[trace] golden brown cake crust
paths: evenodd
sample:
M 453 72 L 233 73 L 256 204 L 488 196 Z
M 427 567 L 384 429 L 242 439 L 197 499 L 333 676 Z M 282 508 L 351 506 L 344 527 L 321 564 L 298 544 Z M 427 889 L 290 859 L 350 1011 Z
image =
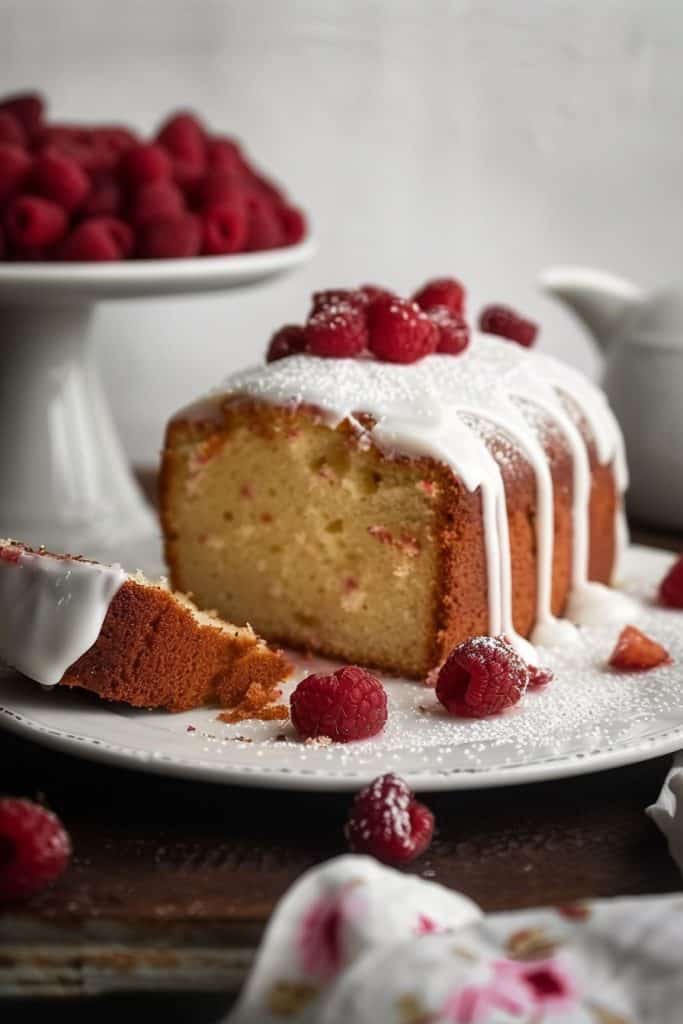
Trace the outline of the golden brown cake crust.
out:
M 242 630 L 228 631 L 219 627 L 198 622 L 190 610 L 171 593 L 160 587 L 139 583 L 132 579 L 125 582 L 113 599 L 96 643 L 68 669 L 60 685 L 85 688 L 108 700 L 125 702 L 138 707 L 183 711 L 204 704 L 215 704 L 224 708 L 237 707 L 251 693 L 260 692 L 264 706 L 278 696 L 277 684 L 289 674 L 291 667 L 281 653 L 270 649 Z

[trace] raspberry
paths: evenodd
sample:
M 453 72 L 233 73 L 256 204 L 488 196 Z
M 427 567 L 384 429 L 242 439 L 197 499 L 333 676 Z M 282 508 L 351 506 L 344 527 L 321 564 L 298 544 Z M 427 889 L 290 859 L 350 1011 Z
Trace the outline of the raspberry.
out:
M 238 145 L 230 139 L 222 138 L 210 138 L 206 144 L 206 160 L 209 173 L 219 173 L 228 175 L 238 178 L 242 177 L 244 168 L 243 160 Z
M 683 608 L 683 556 L 682 554 L 669 570 L 661 582 L 659 589 L 659 598 L 661 603 L 666 606 L 674 608 Z
M 11 901 L 25 899 L 59 877 L 67 867 L 71 853 L 71 844 L 68 835 L 58 818 L 50 811 L 28 800 L 8 797 L 0 799 L 0 901 Z
M 533 344 L 538 332 L 538 326 L 534 323 L 519 316 L 513 309 L 500 305 L 489 305 L 480 314 L 479 326 L 481 331 L 503 337 L 512 340 L 525 347 L 529 347 Z
M 164 219 L 182 214 L 185 210 L 185 204 L 183 196 L 180 190 L 171 180 L 162 178 L 146 183 L 136 190 L 131 203 L 130 214 L 130 221 L 133 225 L 138 226 L 154 220 Z
M 236 200 L 246 205 L 243 188 L 239 182 L 234 176 L 221 172 L 214 172 L 206 176 L 196 192 L 196 198 L 200 208 L 207 208 L 216 203 Z
M 366 670 L 352 666 L 339 669 L 330 675 L 310 675 L 298 684 L 291 697 L 290 706 L 292 721 L 299 735 L 305 738 L 323 736 L 342 743 L 369 738 L 381 731 L 387 720 L 387 696 L 382 684 Z
M 234 253 L 244 249 L 247 238 L 247 217 L 245 205 L 239 198 L 214 204 L 201 215 L 203 236 L 202 253 L 219 255 Z
M 501 713 L 518 702 L 524 694 L 529 682 L 529 673 L 525 663 L 502 637 L 477 636 L 461 643 L 453 649 L 439 672 L 436 687 L 436 696 L 450 714 L 459 717 L 481 718 Z
M 443 306 L 461 318 L 464 313 L 465 290 L 462 284 L 454 278 L 441 278 L 431 280 L 415 293 L 412 300 L 426 311 L 438 306 Z
M 170 159 L 164 148 L 156 144 L 151 143 L 147 144 L 139 144 L 129 149 L 123 156 L 121 166 L 123 174 L 128 183 L 135 187 L 156 180 L 171 177 L 172 168 Z
M 306 333 L 304 327 L 296 325 L 285 325 L 272 335 L 265 361 L 269 363 L 305 351 L 306 347 Z
M 426 806 L 416 801 L 415 796 L 403 779 L 391 773 L 379 777 L 357 794 L 353 802 L 345 830 L 347 840 L 352 851 L 358 853 L 367 853 L 388 864 L 402 864 L 414 859 L 424 852 L 430 844 L 434 829 L 434 817 Z
M 80 206 L 91 190 L 90 180 L 78 163 L 72 159 L 56 151 L 47 150 L 40 154 L 35 161 L 30 180 L 31 187 L 36 193 L 54 201 L 70 212 Z
M 283 244 L 284 233 L 275 208 L 272 202 L 255 192 L 250 192 L 247 197 L 248 215 L 248 234 L 246 247 L 248 251 L 255 251 L 276 248 Z
M 462 317 L 445 306 L 435 306 L 428 311 L 427 315 L 437 328 L 439 333 L 439 338 L 437 352 L 445 354 L 458 355 L 467 348 L 470 338 L 468 325 Z
M 21 247 L 50 246 L 61 240 L 67 230 L 67 216 L 62 207 L 48 199 L 32 195 L 23 195 L 12 200 L 6 213 L 6 228 L 10 241 Z
M 636 671 L 647 670 L 663 664 L 669 664 L 672 660 L 665 648 L 633 626 L 627 625 L 621 632 L 609 660 L 609 665 L 621 671 Z
M 79 215 L 87 217 L 116 216 L 121 212 L 122 202 L 122 193 L 120 185 L 113 177 L 105 175 L 94 181 L 90 193 L 80 208 Z
M 369 306 L 367 315 L 370 349 L 380 360 L 398 363 L 412 363 L 436 351 L 439 339 L 439 332 L 423 311 L 413 302 L 393 296 L 381 296 Z
M 198 255 L 201 247 L 201 231 L 198 219 L 193 214 L 184 214 L 176 217 L 151 222 L 142 226 L 138 238 L 138 255 L 143 258 L 160 259 L 190 257 Z
M 23 148 L 8 144 L 0 143 L 0 204 L 12 195 L 18 192 L 28 177 L 32 166 L 32 159 Z
M 10 113 L 5 111 L 0 111 L 0 143 L 5 143 L 22 147 L 26 147 L 28 143 L 27 135 L 20 121 Z
M 59 252 L 60 258 L 66 261 L 111 261 L 123 259 L 131 253 L 133 245 L 133 235 L 129 226 L 122 221 L 112 217 L 94 217 L 83 222 L 71 232 L 62 245 Z
M 529 677 L 528 689 L 535 690 L 543 688 L 549 684 L 553 680 L 554 676 L 553 672 L 549 668 L 532 665 L 527 665 Z
M 367 304 L 365 297 L 360 291 L 348 289 L 327 289 L 329 290 L 318 291 L 313 293 L 310 317 L 330 307 L 343 306 L 351 306 L 363 311 Z
M 30 93 L 9 96 L 0 103 L 0 112 L 9 113 L 19 121 L 29 137 L 34 137 L 40 130 L 42 123 L 44 104 L 41 95 Z
M 164 147 L 170 155 L 175 179 L 181 187 L 188 188 L 195 184 L 204 176 L 206 169 L 206 147 L 204 130 L 196 117 L 188 113 L 177 113 L 165 122 L 157 137 L 158 143 Z
M 363 296 L 366 305 L 368 306 L 381 297 L 393 297 L 394 293 L 389 290 L 373 284 L 366 284 L 361 286 L 357 289 L 357 293 Z
M 283 192 L 275 183 L 263 175 L 257 172 L 252 168 L 243 160 L 243 171 L 254 190 L 271 203 L 276 209 L 285 204 L 286 200 Z
M 305 330 L 308 351 L 317 356 L 342 358 L 357 356 L 366 349 L 368 339 L 364 316 L 357 308 L 349 304 L 341 303 L 324 307 L 308 319 Z
M 292 206 L 285 204 L 279 208 L 278 213 L 283 232 L 285 245 L 293 245 L 299 243 L 306 236 L 307 230 L 306 218 L 302 211 Z
M 0 261 L 1 261 L 7 258 L 7 245 L 4 231 L 0 225 Z

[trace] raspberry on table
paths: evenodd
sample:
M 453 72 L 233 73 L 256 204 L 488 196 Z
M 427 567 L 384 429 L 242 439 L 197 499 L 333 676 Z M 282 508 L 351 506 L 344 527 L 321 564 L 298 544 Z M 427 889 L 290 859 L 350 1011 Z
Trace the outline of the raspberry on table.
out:
M 203 235 L 202 252 L 211 255 L 218 255 L 234 253 L 243 249 L 246 243 L 248 226 L 245 204 L 239 199 L 214 203 L 200 215 Z
M 416 361 L 436 351 L 439 341 L 439 333 L 437 328 L 417 304 L 405 299 L 388 295 L 377 298 L 368 308 L 367 319 L 370 349 L 377 358 L 383 361 L 408 364 Z
M 453 278 L 437 278 L 429 281 L 418 290 L 413 297 L 413 301 L 417 303 L 423 310 L 428 311 L 436 307 L 445 307 L 458 317 L 462 317 L 464 313 L 465 293 L 465 288 L 459 281 Z
M 160 259 L 197 256 L 200 252 L 202 239 L 201 228 L 198 218 L 191 214 L 183 214 L 176 217 L 153 221 L 141 226 L 137 239 L 137 253 L 141 258 Z
M 659 587 L 659 599 L 662 604 L 668 607 L 675 608 L 683 608 L 683 555 L 676 560 L 662 580 Z
M 508 307 L 501 305 L 489 305 L 483 309 L 480 315 L 479 326 L 482 332 L 496 335 L 516 342 L 524 347 L 532 347 L 538 332 L 538 325 L 531 321 L 524 318 Z
M 437 698 L 450 714 L 456 717 L 480 718 L 501 713 L 516 704 L 523 696 L 529 684 L 528 666 L 503 637 L 477 636 L 461 643 L 454 648 L 439 671 L 436 686 Z
M 657 642 L 632 625 L 627 625 L 620 633 L 615 647 L 609 659 L 609 666 L 621 671 L 644 671 L 665 664 L 670 664 L 672 660 L 667 650 Z
M 305 328 L 306 336 L 307 350 L 317 356 L 337 358 L 346 358 L 358 355 L 367 349 L 368 336 L 364 316 L 358 308 L 346 303 L 341 303 L 323 307 L 309 317 Z
M 77 162 L 57 151 L 52 151 L 48 149 L 37 156 L 30 177 L 31 190 L 55 202 L 71 213 L 82 204 L 91 190 L 91 184 L 88 176 Z
M 304 327 L 297 325 L 285 325 L 273 334 L 267 351 L 266 362 L 270 363 L 294 354 L 304 352 L 306 348 L 306 333 Z
M 437 327 L 439 334 L 437 353 L 457 355 L 466 349 L 470 341 L 469 327 L 463 317 L 444 306 L 436 306 L 429 309 L 427 314 L 429 318 Z
M 310 675 L 297 685 L 290 699 L 290 709 L 292 721 L 299 735 L 305 738 L 327 737 L 334 741 L 344 743 L 368 738 L 379 733 L 387 721 L 387 695 L 380 681 L 364 669 L 354 666 L 341 668 L 329 675 L 317 674 Z
M 392 773 L 379 777 L 357 794 L 353 802 L 345 830 L 345 834 L 352 852 L 369 854 L 386 864 L 404 864 L 421 855 L 430 844 L 434 829 L 434 816 L 427 807 L 416 800 L 413 793 L 404 780 Z
M 139 226 L 150 221 L 174 217 L 185 212 L 185 201 L 182 193 L 176 184 L 170 180 L 161 178 L 145 183 L 135 191 L 131 201 L 129 218 L 132 225 Z
M 32 157 L 21 147 L 5 143 L 0 143 L 0 203 L 4 203 L 9 197 L 17 193 L 28 179 L 33 163 Z
M 50 246 L 60 241 L 66 233 L 68 222 L 65 210 L 55 202 L 36 195 L 21 195 L 12 200 L 7 210 L 5 224 L 10 241 L 21 247 L 39 247 Z
M 131 253 L 133 245 L 133 232 L 125 222 L 113 217 L 94 217 L 84 221 L 69 234 L 60 248 L 59 256 L 66 261 L 113 261 L 123 259 Z
M 172 173 L 172 167 L 170 159 L 166 151 L 162 146 L 152 143 L 135 145 L 123 154 L 121 166 L 123 175 L 130 185 L 135 187 L 159 179 L 170 178 Z
M 55 814 L 43 807 L 25 799 L 7 797 L 0 799 L 0 901 L 8 902 L 27 898 L 58 878 L 67 867 L 71 853 L 71 844 L 68 834 Z

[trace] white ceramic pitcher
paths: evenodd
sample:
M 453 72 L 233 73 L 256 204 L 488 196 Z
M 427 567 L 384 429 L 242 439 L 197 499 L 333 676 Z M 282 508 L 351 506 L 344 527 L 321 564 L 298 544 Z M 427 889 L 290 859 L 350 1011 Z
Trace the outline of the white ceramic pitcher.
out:
M 648 294 L 630 283 L 607 273 L 586 268 L 558 267 L 546 271 L 541 278 L 543 288 L 570 308 L 586 326 L 605 354 L 604 388 L 625 435 L 631 481 L 627 499 L 628 512 L 638 521 L 664 527 L 683 528 L 683 285 Z

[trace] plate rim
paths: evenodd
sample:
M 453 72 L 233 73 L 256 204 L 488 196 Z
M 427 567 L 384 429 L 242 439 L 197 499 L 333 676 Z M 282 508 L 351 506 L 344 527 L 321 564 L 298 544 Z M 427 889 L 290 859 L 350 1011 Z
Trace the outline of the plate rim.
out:
M 187 758 L 110 742 L 94 737 L 49 726 L 0 702 L 0 727 L 35 742 L 41 746 L 84 759 L 160 775 L 224 785 L 317 792 L 347 792 L 356 790 L 375 777 L 375 770 L 355 771 L 335 769 L 271 767 L 262 763 L 251 765 L 220 764 L 199 758 Z M 578 753 L 552 755 L 528 764 L 517 764 L 493 769 L 479 768 L 440 768 L 400 771 L 416 792 L 427 792 L 498 788 L 549 781 L 602 771 L 651 760 L 683 748 L 683 720 L 679 725 L 621 746 L 612 745 Z M 674 552 L 633 543 L 629 549 L 651 556 L 666 557 Z

